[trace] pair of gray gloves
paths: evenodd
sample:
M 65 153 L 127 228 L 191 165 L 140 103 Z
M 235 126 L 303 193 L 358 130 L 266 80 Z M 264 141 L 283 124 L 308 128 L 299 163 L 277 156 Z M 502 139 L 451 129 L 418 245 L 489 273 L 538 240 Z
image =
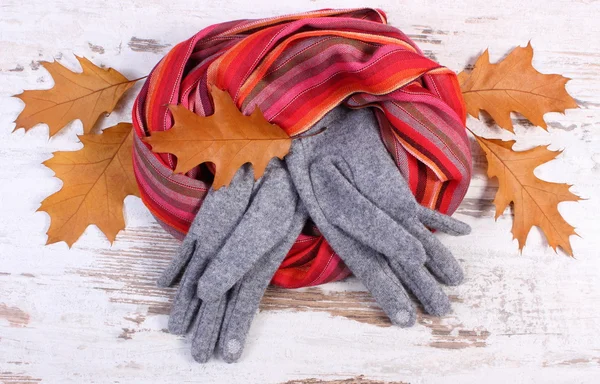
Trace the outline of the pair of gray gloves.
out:
M 291 151 L 284 160 L 272 159 L 263 177 L 255 182 L 249 163 L 238 170 L 231 184 L 216 191 L 210 190 L 189 231 L 178 254 L 160 278 L 159 286 L 172 286 L 182 276 L 170 314 L 168 328 L 171 333 L 184 334 L 190 331 L 192 335 L 191 351 L 195 361 L 206 362 L 218 349 L 224 361 L 233 362 L 240 358 L 250 325 L 269 282 L 301 231 L 309 216 L 339 256 L 371 293 L 394 324 L 404 327 L 413 325 L 416 317 L 415 307 L 406 291 L 412 293 L 428 313 L 440 316 L 450 311 L 450 301 L 437 282 L 455 286 L 463 280 L 462 269 L 452 255 L 426 227 L 461 236 L 470 232 L 468 225 L 418 204 L 380 139 L 378 122 L 370 109 L 353 110 L 340 106 L 330 112 L 306 133 L 324 131 L 313 136 L 294 139 Z

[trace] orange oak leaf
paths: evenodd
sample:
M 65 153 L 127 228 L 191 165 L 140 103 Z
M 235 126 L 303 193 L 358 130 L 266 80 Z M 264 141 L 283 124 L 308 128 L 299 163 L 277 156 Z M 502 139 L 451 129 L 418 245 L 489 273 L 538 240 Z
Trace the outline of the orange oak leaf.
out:
M 77 151 L 58 152 L 43 164 L 54 170 L 56 176 L 64 182 L 60 190 L 43 201 L 39 210 L 47 212 L 52 220 L 48 233 L 48 244 L 64 240 L 70 247 L 90 224 L 96 224 L 112 243 L 119 231 L 125 227 L 123 212 L 123 200 L 128 195 L 140 196 L 133 173 L 132 158 L 132 125 L 128 123 L 120 123 L 115 126 L 104 130 L 101 134 L 86 134 L 79 136 L 84 147 Z
M 544 181 L 537 178 L 533 173 L 536 167 L 553 159 L 561 153 L 560 151 L 550 151 L 545 147 L 536 147 L 527 151 L 515 152 L 512 148 L 514 141 L 504 141 L 492 139 L 486 139 L 476 136 L 477 141 L 485 153 L 488 163 L 488 178 L 497 177 L 499 182 L 499 188 L 494 200 L 497 218 L 502 214 L 509 204 L 513 202 L 514 216 L 512 231 L 513 235 L 518 241 L 520 251 L 524 246 L 529 232 L 532 226 L 537 226 L 543 231 L 550 246 L 556 251 L 556 247 L 561 247 L 569 256 L 573 255 L 569 237 L 576 234 L 574 227 L 567 223 L 560 214 L 557 207 L 560 202 L 569 201 L 577 201 L 581 199 L 569 191 L 570 185 Z
M 499 126 L 509 131 L 514 132 L 510 112 L 517 112 L 521 114 L 537 126 L 548 128 L 542 116 L 548 112 L 563 112 L 569 108 L 577 108 L 577 102 L 566 92 L 565 85 L 569 79 L 557 74 L 542 74 L 532 67 L 533 50 L 530 43 L 525 48 L 517 47 L 503 60 L 496 64 L 491 64 L 489 60 L 489 53 L 487 49 L 477 60 L 471 73 L 461 72 L 458 76 L 468 113 L 478 119 L 480 111 L 484 110 L 489 113 Z
M 51 75 L 55 83 L 53 88 L 45 90 L 27 90 L 20 94 L 15 96 L 25 102 L 25 107 L 16 120 L 16 128 L 23 127 L 27 130 L 39 123 L 46 123 L 49 127 L 50 136 L 54 135 L 68 123 L 78 118 L 82 121 L 84 133 L 89 133 L 100 116 L 104 113 L 113 111 L 118 101 L 123 95 L 137 80 L 129 80 L 121 74 L 112 68 L 104 69 L 97 66 L 85 58 L 76 56 L 82 68 L 82 73 L 77 73 L 71 71 L 57 62 L 42 62 L 43 66 Z
M 291 138 L 278 126 L 268 122 L 259 109 L 255 108 L 250 116 L 243 115 L 234 103 L 229 93 L 212 86 L 211 91 L 215 111 L 212 115 L 205 117 L 197 115 L 181 106 L 168 106 L 174 118 L 174 124 L 171 129 L 161 132 L 154 132 L 144 140 L 151 145 L 154 152 L 174 154 L 177 158 L 175 173 L 184 173 L 204 162 L 212 162 L 215 167 L 214 190 L 229 184 L 237 171 L 244 163 L 253 164 L 255 180 L 262 176 L 270 160 L 274 157 L 282 159 L 290 150 Z

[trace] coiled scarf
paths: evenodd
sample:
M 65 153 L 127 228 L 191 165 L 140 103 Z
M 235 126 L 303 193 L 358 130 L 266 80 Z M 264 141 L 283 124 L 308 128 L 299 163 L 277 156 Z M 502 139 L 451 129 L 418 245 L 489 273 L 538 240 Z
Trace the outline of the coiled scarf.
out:
M 465 107 L 455 73 L 424 56 L 417 46 L 399 30 L 388 25 L 383 11 L 374 9 L 327 10 L 256 20 L 241 20 L 212 25 L 174 47 L 153 69 L 136 100 L 133 110 L 135 133 L 133 158 L 135 173 L 143 201 L 160 223 L 177 238 L 184 238 L 211 184 L 212 174 L 207 165 L 200 165 L 185 175 L 173 174 L 177 158 L 170 154 L 154 154 L 140 139 L 155 131 L 169 130 L 173 121 L 166 104 L 180 104 L 201 116 L 211 115 L 213 111 L 207 85 L 212 84 L 230 93 L 239 109 L 248 116 L 257 105 L 268 120 L 280 126 L 292 136 L 303 133 L 340 102 L 352 108 L 375 107 L 383 140 L 418 201 L 423 205 L 450 214 L 456 209 L 466 192 L 470 180 L 471 158 L 465 128 Z M 273 279 L 272 284 L 290 288 L 316 285 L 346 277 L 350 272 L 322 237 L 313 233 L 300 236 Z

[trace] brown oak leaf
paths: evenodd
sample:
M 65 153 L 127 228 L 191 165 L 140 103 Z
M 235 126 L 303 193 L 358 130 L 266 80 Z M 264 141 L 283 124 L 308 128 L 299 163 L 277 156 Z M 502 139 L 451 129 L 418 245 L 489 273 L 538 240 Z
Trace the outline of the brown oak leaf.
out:
M 473 71 L 469 73 L 463 71 L 458 76 L 468 113 L 477 119 L 481 110 L 487 111 L 499 126 L 513 133 L 513 126 L 510 113 L 517 112 L 521 114 L 537 126 L 548 128 L 542 116 L 548 112 L 563 112 L 569 108 L 577 108 L 577 102 L 566 92 L 565 85 L 569 79 L 557 74 L 542 74 L 532 67 L 533 50 L 530 43 L 525 47 L 517 47 L 503 60 L 496 64 L 490 64 L 488 49 L 477 59 Z
M 123 200 L 128 195 L 140 196 L 133 173 L 132 158 L 132 125 L 128 123 L 120 123 L 115 126 L 104 130 L 101 134 L 86 134 L 79 136 L 85 147 L 77 151 L 56 152 L 52 158 L 43 163 L 53 170 L 56 176 L 64 182 L 60 190 L 43 201 L 39 210 L 47 212 L 52 220 L 48 233 L 48 244 L 64 240 L 70 247 L 90 224 L 96 224 L 112 243 L 118 233 L 125 225 L 123 214 Z
M 499 182 L 499 188 L 494 200 L 497 218 L 503 213 L 509 204 L 513 202 L 514 218 L 512 229 L 513 236 L 518 240 L 520 251 L 524 246 L 529 232 L 532 226 L 537 226 L 543 231 L 550 246 L 556 251 L 556 247 L 561 247 L 569 256 L 573 255 L 569 237 L 576 234 L 574 227 L 567 223 L 560 214 L 557 207 L 560 202 L 569 201 L 577 201 L 581 199 L 569 191 L 570 185 L 544 181 L 537 178 L 534 174 L 535 168 L 553 159 L 561 153 L 560 151 L 550 151 L 545 147 L 538 147 L 525 151 L 515 152 L 512 148 L 514 141 L 504 141 L 492 139 L 486 139 L 476 136 L 477 141 L 485 153 L 488 163 L 488 178 L 497 177 Z
M 290 150 L 291 138 L 278 126 L 268 122 L 259 109 L 255 108 L 250 116 L 243 115 L 234 103 L 229 93 L 212 86 L 211 91 L 215 113 L 205 117 L 197 115 L 181 106 L 168 106 L 174 118 L 174 124 L 171 129 L 161 132 L 154 132 L 144 140 L 151 145 L 154 152 L 161 153 L 171 153 L 177 157 L 176 173 L 184 173 L 204 162 L 212 162 L 215 167 L 214 190 L 229 184 L 237 171 L 243 164 L 249 163 L 253 165 L 255 180 L 262 176 L 270 160 L 274 157 L 282 159 Z
M 20 94 L 15 96 L 25 102 L 25 107 L 16 120 L 16 128 L 23 127 L 27 130 L 39 123 L 46 123 L 49 127 L 50 136 L 54 135 L 68 123 L 78 118 L 82 121 L 84 133 L 89 133 L 100 116 L 104 113 L 113 111 L 118 101 L 123 95 L 137 80 L 129 80 L 117 71 L 111 68 L 107 69 L 100 68 L 85 58 L 76 56 L 82 68 L 82 73 L 73 72 L 57 62 L 42 62 L 43 66 L 51 75 L 55 83 L 53 88 L 45 90 L 27 90 Z

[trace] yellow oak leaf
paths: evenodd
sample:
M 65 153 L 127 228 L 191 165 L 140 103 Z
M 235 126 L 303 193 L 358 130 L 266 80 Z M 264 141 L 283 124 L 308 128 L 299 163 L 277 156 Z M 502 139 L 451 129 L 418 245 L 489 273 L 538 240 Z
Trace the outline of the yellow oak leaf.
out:
M 557 74 L 543 74 L 537 71 L 532 65 L 533 49 L 529 43 L 526 47 L 518 47 L 511 51 L 508 56 L 497 64 L 491 64 L 489 60 L 489 53 L 487 49 L 477 60 L 473 70 L 469 73 L 463 71 L 458 76 L 468 113 L 477 119 L 481 110 L 487 111 L 500 127 L 513 132 L 513 126 L 510 113 L 517 112 L 521 114 L 537 126 L 548 128 L 542 116 L 548 112 L 563 112 L 569 108 L 577 108 L 577 102 L 566 92 L 565 85 L 569 79 Z
M 132 157 L 132 125 L 128 123 L 120 123 L 115 126 L 104 130 L 101 134 L 86 134 L 79 136 L 85 147 L 77 151 L 56 152 L 52 158 L 43 163 L 53 170 L 56 176 L 64 182 L 60 190 L 43 201 L 39 210 L 47 212 L 52 220 L 48 233 L 48 244 L 64 240 L 70 247 L 90 224 L 95 224 L 107 237 L 112 242 L 118 233 L 125 225 L 123 214 L 123 200 L 128 195 L 140 196 L 133 172 Z
M 89 133 L 99 118 L 103 113 L 112 112 L 120 98 L 137 80 L 129 80 L 117 71 L 111 68 L 107 69 L 100 68 L 85 58 L 76 56 L 82 68 L 82 73 L 77 73 L 71 71 L 57 62 L 42 62 L 43 67 L 51 74 L 55 84 L 51 89 L 43 90 L 27 90 L 20 94 L 15 96 L 25 102 L 25 107 L 16 120 L 16 128 L 23 127 L 27 130 L 39 123 L 46 123 L 49 127 L 50 136 L 54 135 L 68 123 L 78 118 L 82 121 L 84 133 Z
M 503 213 L 509 204 L 513 203 L 514 215 L 512 230 L 513 235 L 518 241 L 520 251 L 524 247 L 528 234 L 533 226 L 539 227 L 545 235 L 550 246 L 556 251 L 557 247 L 561 247 L 569 256 L 573 255 L 569 237 L 576 234 L 574 227 L 567 223 L 560 214 L 557 207 L 560 202 L 569 201 L 577 201 L 581 199 L 569 191 L 570 185 L 557 183 L 553 183 L 541 180 L 534 175 L 535 168 L 553 159 L 562 152 L 556 151 L 550 151 L 545 147 L 538 147 L 525 151 L 515 152 L 512 148 L 514 141 L 505 141 L 476 137 L 477 141 L 485 153 L 488 164 L 488 178 L 497 177 L 499 182 L 499 188 L 494 200 L 497 218 Z
M 214 106 L 214 113 L 207 117 L 197 115 L 181 106 L 168 106 L 174 118 L 174 124 L 171 129 L 161 132 L 152 132 L 150 137 L 146 137 L 144 141 L 151 145 L 154 152 L 161 153 L 171 153 L 177 157 L 176 173 L 184 173 L 204 162 L 212 162 L 215 167 L 214 190 L 229 184 L 237 171 L 244 164 L 249 162 L 253 165 L 255 180 L 262 176 L 270 160 L 274 157 L 282 159 L 290 151 L 291 139 L 280 127 L 267 121 L 260 110 L 256 107 L 250 116 L 243 115 L 234 103 L 229 93 L 212 86 L 211 90 Z

